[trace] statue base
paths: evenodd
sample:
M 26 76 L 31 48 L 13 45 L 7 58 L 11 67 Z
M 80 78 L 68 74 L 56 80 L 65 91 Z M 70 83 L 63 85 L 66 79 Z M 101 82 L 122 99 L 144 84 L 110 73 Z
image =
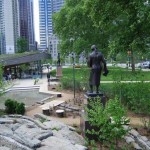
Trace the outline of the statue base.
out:
M 86 132 L 88 130 L 92 130 L 92 129 L 96 130 L 96 127 L 90 125 L 90 123 L 88 119 L 88 115 L 86 111 L 85 110 L 84 108 L 81 112 L 80 123 L 81 132 L 83 136 L 84 137 L 88 138 L 90 140 L 97 140 L 97 139 L 96 135 L 91 135 Z M 94 102 L 94 98 L 99 97 L 101 100 L 101 104 L 102 102 L 103 107 L 105 107 L 106 99 L 106 98 L 103 93 L 99 93 L 93 92 L 94 93 L 87 92 L 86 94 L 85 92 L 84 98 L 85 96 L 84 103 L 83 101 L 85 107 L 88 107 L 86 108 L 91 109 L 90 105 L 88 104 L 90 100 L 93 100 Z
M 56 71 L 56 76 L 57 78 L 61 78 L 62 76 L 62 66 L 57 66 Z

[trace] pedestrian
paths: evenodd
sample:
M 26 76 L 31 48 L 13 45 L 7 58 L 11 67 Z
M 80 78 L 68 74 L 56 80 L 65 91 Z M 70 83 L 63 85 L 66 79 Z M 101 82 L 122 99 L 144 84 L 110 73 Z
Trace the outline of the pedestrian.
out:
M 48 86 L 50 86 L 50 72 L 48 72 L 47 75 Z

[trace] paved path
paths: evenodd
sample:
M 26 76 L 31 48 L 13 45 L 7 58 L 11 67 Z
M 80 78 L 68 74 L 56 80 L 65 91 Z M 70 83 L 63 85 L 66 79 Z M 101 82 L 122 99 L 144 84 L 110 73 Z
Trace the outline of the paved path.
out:
M 39 79 L 39 80 L 34 86 L 34 79 L 19 79 L 13 80 L 10 86 L 10 87 L 7 88 L 6 91 L 13 90 L 20 90 L 35 89 L 39 89 L 40 94 L 41 93 L 52 94 L 60 94 L 60 92 L 57 92 L 49 91 L 48 88 L 47 78 L 46 75 L 43 75 L 43 77 Z M 56 85 L 60 83 L 58 82 L 50 82 L 50 86 L 52 85 Z

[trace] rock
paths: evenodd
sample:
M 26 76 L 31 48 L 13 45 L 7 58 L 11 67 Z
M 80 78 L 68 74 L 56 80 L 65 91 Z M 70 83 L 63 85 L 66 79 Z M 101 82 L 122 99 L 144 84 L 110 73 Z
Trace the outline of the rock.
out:
M 10 148 L 3 146 L 1 148 L 0 146 L 0 150 L 12 150 Z
M 127 126 L 128 125 L 123 125 L 124 129 L 127 130 L 131 130 L 131 127 Z
M 33 138 L 26 136 L 19 134 L 19 138 L 22 140 L 20 142 L 19 140 L 17 141 L 22 143 L 21 144 L 25 145 L 31 148 L 36 148 L 41 146 L 41 141 L 35 138 L 31 139 Z
M 8 117 L 15 118 L 21 118 L 23 116 L 21 115 L 15 114 L 12 114 L 8 115 Z
M 140 134 L 135 130 L 133 128 L 130 132 L 129 130 L 129 133 L 136 137 Z
M 45 133 L 43 133 L 35 137 L 38 138 L 36 139 L 42 140 L 47 138 L 51 136 L 53 136 L 53 135 L 52 131 L 48 131 Z
M 63 123 L 58 121 L 50 120 L 52 121 L 47 121 L 43 123 L 46 127 L 52 129 L 53 131 L 53 129 L 57 130 L 61 130 L 63 128 L 68 126 Z
M 34 115 L 35 118 L 44 119 L 48 121 L 49 119 L 48 120 L 47 116 L 43 115 L 45 114 L 38 113 Z
M 146 142 L 149 147 L 150 145 L 150 141 L 148 141 Z
M 9 125 L 8 127 L 4 124 L 0 124 L 0 134 L 5 136 L 10 137 L 13 135 L 13 131 L 9 128 Z
M 74 127 L 70 126 L 68 126 L 69 130 L 73 131 L 77 131 L 76 130 Z
M 75 128 L 72 127 L 58 121 L 53 120 L 49 120 L 44 116 L 46 115 L 38 115 L 38 118 L 43 118 L 47 121 L 45 122 L 43 123 L 38 120 L 23 116 L 21 116 L 16 119 L 15 118 L 14 114 L 12 118 L 3 118 L 3 122 L 4 122 L 8 120 L 14 120 L 15 119 L 16 121 L 16 123 L 13 121 L 7 124 L 0 124 L 0 148 L 3 150 L 32 150 L 34 149 L 39 150 L 61 150 L 86 150 L 86 147 L 82 146 L 83 144 L 84 146 L 84 140 L 80 135 L 75 132 Z
M 135 150 L 142 150 L 142 149 L 137 143 L 133 142 L 132 145 L 133 146 Z
M 18 128 L 20 128 L 18 127 L 22 124 L 16 123 L 15 124 L 11 124 L 10 127 L 12 131 L 14 131 Z
M 22 119 L 28 120 L 32 122 L 34 122 L 34 119 L 31 118 L 27 116 L 22 116 Z
M 126 136 L 125 139 L 128 144 L 133 143 L 131 142 L 135 142 L 136 141 L 132 138 L 128 136 Z
M 140 146 L 146 148 L 146 150 L 150 150 L 150 147 L 145 143 L 147 142 L 145 142 L 139 137 L 137 137 L 137 141 Z M 149 148 L 148 149 L 148 147 L 149 147 Z
M 68 130 L 68 128 L 63 128 L 63 129 L 58 131 L 60 135 L 61 134 L 63 137 L 64 138 L 68 140 L 72 143 L 75 143 L 80 145 L 84 145 L 85 143 L 85 142 L 82 136 L 77 133 L 73 131 Z
M 80 150 L 87 150 L 87 147 L 81 145 L 75 144 L 75 147 L 79 148 L 77 149 Z
M 14 122 L 14 120 L 13 119 L 5 118 L 0 118 L 0 124 L 9 124 Z
M 44 130 L 46 130 L 51 129 L 47 127 L 42 123 L 38 120 L 36 120 L 34 121 L 36 125 Z
M 145 136 L 143 136 L 139 137 L 145 142 L 149 141 L 147 140 L 149 139 Z
M 60 138 L 52 136 L 52 137 L 47 138 L 47 139 L 42 142 L 42 145 L 47 145 L 44 147 L 39 148 L 36 150 L 84 150 L 80 148 L 82 147 L 81 145 L 81 147 L 77 145 L 76 146 L 70 143 L 70 141 L 62 139 L 63 138 Z
M 23 145 L 8 137 L 2 136 L 0 134 L 0 146 L 4 145 L 2 146 L 6 147 L 11 149 L 9 150 L 33 150 Z

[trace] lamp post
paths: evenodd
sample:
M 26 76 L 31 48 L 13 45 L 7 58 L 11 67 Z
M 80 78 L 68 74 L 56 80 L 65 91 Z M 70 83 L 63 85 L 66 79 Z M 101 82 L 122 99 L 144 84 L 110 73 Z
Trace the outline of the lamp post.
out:
M 50 74 L 49 70 L 50 64 L 48 62 L 47 66 L 48 70 L 47 77 L 48 82 L 48 86 L 50 86 Z
M 75 55 L 72 51 L 72 55 L 73 65 L 73 85 L 74 97 L 75 99 Z
M 74 100 L 75 98 L 75 54 L 73 50 L 72 54 L 73 66 L 73 86 L 74 96 Z M 70 42 L 72 42 L 72 47 L 73 45 L 73 43 L 74 39 L 72 38 L 71 37 Z

